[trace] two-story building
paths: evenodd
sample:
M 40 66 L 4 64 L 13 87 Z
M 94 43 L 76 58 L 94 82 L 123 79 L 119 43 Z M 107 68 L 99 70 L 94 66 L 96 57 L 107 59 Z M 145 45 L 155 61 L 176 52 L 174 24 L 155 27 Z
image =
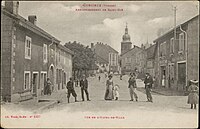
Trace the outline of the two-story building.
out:
M 128 51 L 122 54 L 121 53 L 120 60 L 122 74 L 130 74 L 130 72 L 143 73 L 145 72 L 145 64 L 146 52 L 141 48 L 135 45 L 134 46 L 134 47 Z
M 51 78 L 52 86 L 55 86 L 55 81 L 56 75 L 55 69 L 60 66 L 57 64 L 55 59 L 57 59 L 55 54 L 60 48 L 63 52 L 63 49 L 60 45 L 60 41 L 37 26 L 36 23 L 37 19 L 36 16 L 29 16 L 27 20 L 19 15 L 18 12 L 19 2 L 15 1 L 6 1 L 4 6 L 2 6 L 1 11 L 1 51 L 1 94 L 4 101 L 14 102 L 32 98 L 33 96 L 36 97 L 44 95 L 44 91 L 46 79 L 47 77 Z M 64 50 L 66 54 L 64 56 L 71 61 L 71 60 L 72 52 L 69 50 Z M 71 77 L 71 63 L 70 61 L 66 69 L 61 68 L 68 72 Z
M 156 61 L 158 64 L 155 68 L 155 72 L 157 73 L 158 83 L 157 85 L 162 86 L 167 88 L 171 88 L 177 90 L 186 91 L 187 89 L 188 82 L 190 79 L 194 79 L 198 80 L 199 78 L 199 65 L 198 67 L 199 59 L 198 55 L 199 49 L 199 15 L 177 26 L 176 29 L 169 30 L 168 32 L 157 38 L 154 42 L 157 44 Z
M 97 42 L 98 43 L 94 45 L 94 48 L 91 48 L 94 50 L 96 57 L 96 64 L 98 67 L 98 71 L 101 72 L 111 72 L 115 73 L 116 71 L 118 74 L 119 70 L 119 59 L 118 61 L 119 56 L 117 51 L 110 46 L 109 45 Z
M 147 54 L 146 55 L 146 72 L 151 73 L 149 74 L 153 77 L 155 77 L 155 69 L 154 68 L 155 64 L 155 60 L 156 48 L 156 44 L 154 44 L 150 46 L 146 49 L 145 50 Z

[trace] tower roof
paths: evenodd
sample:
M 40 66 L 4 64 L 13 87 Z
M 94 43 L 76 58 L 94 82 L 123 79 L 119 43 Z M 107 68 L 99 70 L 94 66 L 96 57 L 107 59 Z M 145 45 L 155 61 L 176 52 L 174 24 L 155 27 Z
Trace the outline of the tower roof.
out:
M 128 31 L 127 22 L 126 24 L 125 33 L 122 38 L 123 42 L 130 42 L 130 34 L 129 36 Z

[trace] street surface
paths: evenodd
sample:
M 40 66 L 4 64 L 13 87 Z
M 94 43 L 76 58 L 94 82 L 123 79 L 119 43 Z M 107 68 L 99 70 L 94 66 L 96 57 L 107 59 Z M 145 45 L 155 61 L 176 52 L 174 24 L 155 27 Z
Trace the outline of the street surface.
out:
M 187 104 L 187 96 L 166 96 L 155 94 L 153 94 L 153 103 L 146 102 L 146 96 L 144 93 L 137 91 L 139 98 L 139 102 L 133 101 L 129 101 L 130 99 L 128 85 L 128 76 L 123 76 L 123 80 L 120 80 L 118 75 L 113 77 L 114 84 L 118 84 L 120 87 L 120 91 L 119 89 L 120 96 L 118 101 L 104 101 L 105 87 L 105 83 L 106 79 L 102 73 L 100 82 L 97 77 L 99 76 L 88 78 L 89 84 L 89 89 L 90 97 L 91 101 L 86 101 L 82 102 L 80 90 L 80 87 L 76 87 L 75 89 L 77 93 L 79 102 L 74 102 L 73 96 L 71 96 L 69 104 L 65 101 L 48 109 L 44 111 L 40 114 L 40 118 L 33 120 L 35 121 L 27 120 L 26 119 L 26 123 L 21 122 L 28 127 L 37 127 L 35 126 L 44 127 L 74 127 L 78 128 L 83 127 L 91 127 L 89 128 L 98 127 L 132 127 L 136 128 L 159 127 L 176 127 L 193 128 L 197 127 L 198 119 L 197 112 L 199 111 L 190 109 L 190 105 Z M 142 80 L 137 80 L 137 87 L 144 87 Z M 23 127 L 20 121 L 17 125 Z

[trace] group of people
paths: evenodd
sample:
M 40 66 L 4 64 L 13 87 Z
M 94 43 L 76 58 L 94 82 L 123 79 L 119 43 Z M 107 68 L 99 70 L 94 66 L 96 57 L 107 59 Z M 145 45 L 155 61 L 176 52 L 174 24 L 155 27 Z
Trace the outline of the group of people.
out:
M 119 98 L 119 85 L 117 84 L 114 85 L 112 78 L 112 74 L 110 74 L 109 76 L 108 74 L 108 79 L 106 82 L 106 90 L 104 98 L 106 100 L 118 100 Z M 197 105 L 199 100 L 198 89 L 198 85 L 197 87 L 198 81 L 194 80 L 190 80 L 188 90 L 189 93 L 188 98 L 188 104 L 191 104 L 191 109 L 196 109 L 196 105 Z M 138 96 L 136 92 L 137 86 L 135 73 L 131 73 L 128 82 L 128 86 L 130 94 L 130 101 L 138 101 Z M 151 77 L 149 73 L 146 73 L 145 76 L 144 82 L 145 86 L 147 101 L 148 102 L 153 102 L 153 99 L 151 94 L 153 82 L 154 82 L 152 77 Z M 82 101 L 85 101 L 84 94 L 85 92 L 87 100 L 88 101 L 90 101 L 89 97 L 88 86 L 88 81 L 85 75 L 83 75 L 81 80 L 80 81 L 81 93 Z M 74 86 L 73 80 L 71 77 L 69 81 L 67 84 L 67 96 L 68 102 L 69 104 L 69 99 L 71 95 L 75 98 L 75 102 L 77 102 L 77 95 L 75 91 Z M 44 94 L 47 95 L 51 95 L 51 82 L 49 78 L 47 78 L 46 84 L 44 88 Z M 99 80 L 100 82 L 100 77 Z
M 84 98 L 84 92 L 86 94 L 87 100 L 88 101 L 90 101 L 89 97 L 88 86 L 88 80 L 87 80 L 85 75 L 83 75 L 81 80 L 80 81 L 81 92 L 82 100 L 82 101 L 86 100 Z M 75 102 L 77 102 L 77 95 L 74 88 L 74 84 L 72 79 L 71 77 L 68 83 L 67 82 L 67 87 L 66 87 L 68 91 L 67 90 L 67 95 L 68 102 L 69 104 L 69 100 L 71 95 L 71 93 L 74 98 L 75 98 Z
M 108 79 L 106 82 L 106 90 L 104 99 L 107 100 L 114 100 L 112 99 L 118 100 L 119 98 L 119 85 L 115 84 L 115 86 L 112 79 L 112 75 L 110 75 L 109 74 Z M 136 102 L 137 100 L 138 102 L 138 96 L 136 92 L 137 85 L 136 81 L 136 77 L 135 73 L 131 73 L 130 76 L 129 80 L 128 81 L 128 86 L 130 94 L 130 99 L 131 97 L 130 101 L 134 101 L 134 97 Z M 146 92 L 147 98 L 147 102 L 153 102 L 153 99 L 151 94 L 152 88 L 153 80 L 149 73 L 146 73 L 146 76 L 144 81 L 145 85 Z

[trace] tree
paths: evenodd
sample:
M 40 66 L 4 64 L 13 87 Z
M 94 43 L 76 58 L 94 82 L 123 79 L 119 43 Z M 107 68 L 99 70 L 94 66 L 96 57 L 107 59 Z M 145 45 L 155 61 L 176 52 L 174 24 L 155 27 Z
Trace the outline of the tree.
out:
M 64 46 L 73 51 L 74 51 L 74 55 L 72 59 L 73 68 L 72 68 L 74 75 L 75 78 L 79 78 L 81 75 L 83 71 L 86 75 L 88 70 L 94 70 L 95 68 L 95 55 L 94 53 L 89 46 L 85 46 L 81 44 L 76 42 L 75 40 L 72 44 L 71 42 L 65 43 L 65 45 Z

